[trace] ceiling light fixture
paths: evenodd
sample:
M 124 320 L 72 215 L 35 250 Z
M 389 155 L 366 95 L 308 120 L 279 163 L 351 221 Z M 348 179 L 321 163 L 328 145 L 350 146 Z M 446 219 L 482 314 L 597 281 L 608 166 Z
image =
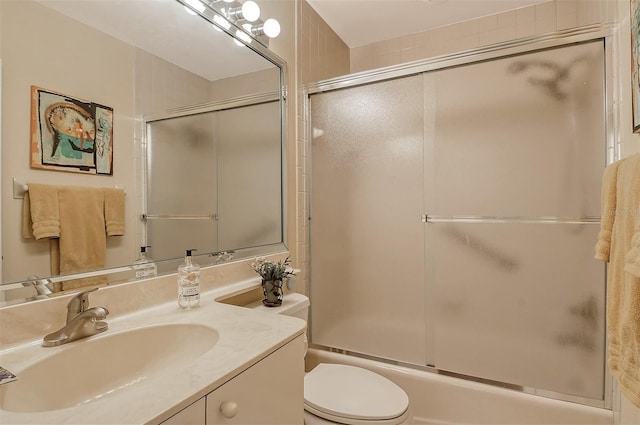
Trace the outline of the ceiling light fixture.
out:
M 200 13 L 203 13 L 205 9 L 205 6 L 201 1 L 197 0 L 185 0 L 186 3 L 192 8 L 196 10 Z M 185 6 L 186 11 L 192 15 L 196 15 L 196 13 L 191 9 Z
M 277 37 L 281 31 L 280 23 L 275 18 L 270 18 L 263 22 L 260 18 L 260 6 L 253 0 L 177 0 L 183 4 L 188 13 L 195 15 L 206 15 L 207 6 L 214 13 L 207 17 L 213 23 L 216 30 L 230 32 L 233 25 L 243 28 L 235 31 L 235 36 L 241 40 L 235 40 L 237 44 L 242 45 L 250 44 L 253 38 L 266 47 L 269 47 L 269 39 Z
M 231 23 L 220 15 L 215 15 L 213 18 L 214 23 L 218 26 L 214 26 L 218 31 L 229 30 L 231 27 Z
M 273 18 L 268 18 L 265 22 L 263 26 L 263 30 L 266 35 L 271 38 L 275 38 L 279 35 L 281 31 L 281 27 L 279 21 Z
M 270 18 L 265 21 L 263 25 L 259 26 L 255 26 L 253 29 L 253 34 L 259 36 L 263 34 L 270 38 L 276 38 L 280 34 L 281 28 L 279 23 L 276 19 Z
M 270 38 L 274 38 L 279 35 L 281 30 L 280 24 L 275 18 L 270 18 L 263 22 L 259 19 L 260 13 L 260 7 L 254 0 L 247 0 L 239 6 L 239 2 L 235 1 L 222 11 L 227 19 L 237 24 L 244 22 L 249 22 L 254 23 L 249 34 L 257 38 L 264 36 Z M 263 44 L 268 45 L 267 39 L 263 37 Z
M 250 36 L 245 32 L 239 29 L 235 32 L 237 39 L 234 40 L 237 45 L 242 46 L 245 44 L 251 44 L 252 40 Z M 241 41 L 237 40 L 240 39 Z
M 252 0 L 248 0 L 242 4 L 241 11 L 244 18 L 245 19 L 250 22 L 254 22 L 258 20 L 260 16 L 260 7 L 256 2 Z

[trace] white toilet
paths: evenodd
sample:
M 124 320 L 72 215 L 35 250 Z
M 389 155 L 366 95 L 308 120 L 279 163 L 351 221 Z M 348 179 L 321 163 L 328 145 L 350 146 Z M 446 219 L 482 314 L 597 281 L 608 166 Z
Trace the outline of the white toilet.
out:
M 409 415 L 409 400 L 407 394 L 396 384 L 382 376 L 363 368 L 338 364 L 321 363 L 304 377 L 304 415 L 305 425 L 335 424 L 358 425 L 372 424 L 381 425 L 398 425 L 407 423 Z M 270 312 L 292 316 L 307 320 L 310 302 L 306 296 L 296 293 L 286 294 L 282 306 L 269 308 L 258 304 L 255 308 Z

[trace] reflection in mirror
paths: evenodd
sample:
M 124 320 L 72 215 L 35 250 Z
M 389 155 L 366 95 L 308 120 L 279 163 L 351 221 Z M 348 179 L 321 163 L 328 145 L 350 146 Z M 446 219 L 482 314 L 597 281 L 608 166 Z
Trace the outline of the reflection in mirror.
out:
M 201 253 L 229 252 L 254 246 L 265 246 L 280 243 L 282 238 L 281 191 L 281 168 L 272 166 L 279 163 L 281 154 L 279 118 L 280 109 L 278 100 L 250 99 L 246 105 L 225 109 L 148 121 L 146 125 L 149 161 L 146 227 L 149 246 L 158 247 L 153 250 L 155 258 L 176 258 L 182 256 L 186 248 L 195 248 Z M 166 173 L 174 167 L 178 172 Z
M 175 272 L 185 249 L 198 248 L 197 260 L 202 266 L 284 250 L 282 171 L 282 76 L 284 61 L 258 45 L 257 52 L 237 43 L 202 17 L 187 13 L 183 4 L 175 0 L 102 1 L 66 0 L 0 1 L 0 57 L 2 61 L 2 279 L 0 302 L 6 304 L 55 295 L 47 292 L 63 289 L 66 278 L 52 274 L 50 240 L 23 239 L 22 228 L 23 199 L 14 199 L 11 182 L 14 177 L 26 183 L 93 188 L 125 188 L 125 235 L 106 237 L 105 269 L 109 283 L 129 281 L 136 277 L 131 267 L 142 245 L 151 245 L 150 254 L 161 272 Z M 94 175 L 31 168 L 28 154 L 31 134 L 30 99 L 31 85 L 113 108 L 113 175 Z M 213 217 L 205 220 L 154 219 L 150 217 L 183 214 Z M 165 135 L 156 139 L 157 129 L 175 126 Z M 91 278 L 100 271 L 85 269 L 80 277 Z

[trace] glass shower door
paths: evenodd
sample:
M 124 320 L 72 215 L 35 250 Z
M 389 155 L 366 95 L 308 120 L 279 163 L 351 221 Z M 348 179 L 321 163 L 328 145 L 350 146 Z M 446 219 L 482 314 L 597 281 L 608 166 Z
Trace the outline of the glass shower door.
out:
M 439 370 L 520 386 L 603 401 L 605 365 L 605 267 L 592 256 L 599 227 L 600 181 L 605 162 L 605 138 L 604 42 L 596 41 L 449 67 L 402 78 L 311 95 L 312 168 L 311 215 L 311 342 L 316 344 L 406 363 L 433 366 Z
M 423 133 L 421 76 L 417 76 L 317 95 L 312 98 L 313 120 L 312 160 L 311 273 L 311 335 L 313 343 L 419 364 L 425 363 L 425 330 L 422 209 L 423 205 Z
M 427 159 L 426 203 L 427 207 L 427 282 L 434 282 L 428 304 L 433 320 L 429 358 L 437 368 L 482 378 L 595 399 L 603 398 L 605 338 L 604 326 L 605 274 L 603 265 L 593 259 L 593 248 L 599 228 L 600 180 L 605 163 L 604 92 L 604 43 L 592 42 L 432 72 L 425 75 L 425 96 L 435 106 L 425 111 L 433 125 L 426 142 L 435 155 Z

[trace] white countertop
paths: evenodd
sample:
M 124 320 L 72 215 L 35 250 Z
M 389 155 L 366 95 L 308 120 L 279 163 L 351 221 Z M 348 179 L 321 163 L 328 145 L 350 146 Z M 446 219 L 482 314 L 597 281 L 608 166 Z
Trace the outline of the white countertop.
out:
M 215 328 L 219 335 L 219 339 L 213 348 L 190 364 L 178 365 L 160 376 L 152 376 L 126 388 L 115 391 L 91 402 L 64 409 L 43 412 L 27 413 L 0 410 L 0 423 L 4 425 L 13 423 L 40 424 L 78 423 L 87 424 L 132 424 L 159 423 L 218 387 L 240 372 L 305 332 L 306 322 L 295 318 L 215 302 L 222 294 L 244 288 L 256 283 L 243 282 L 239 284 L 202 293 L 200 307 L 192 310 L 180 310 L 175 301 L 112 319 L 108 318 L 109 330 L 89 339 L 104 338 L 112 334 L 144 326 L 174 323 L 202 324 Z M 42 347 L 40 339 L 0 350 L 0 364 L 20 378 L 20 372 L 35 363 L 78 344 L 82 344 L 87 340 L 80 340 L 57 347 Z M 82 368 L 77 375 L 67 377 L 82 386 Z M 0 385 L 0 399 L 11 384 Z

